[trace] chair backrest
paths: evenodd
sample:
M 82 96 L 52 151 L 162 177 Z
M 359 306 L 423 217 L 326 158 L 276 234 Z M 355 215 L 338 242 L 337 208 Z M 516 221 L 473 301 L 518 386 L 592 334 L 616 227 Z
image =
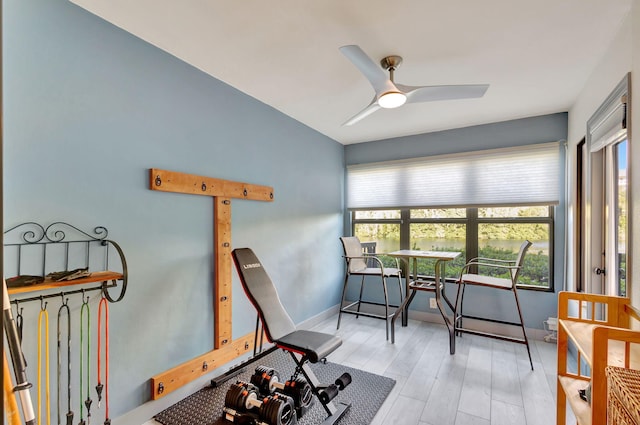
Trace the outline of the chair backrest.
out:
M 363 253 L 374 256 L 376 254 L 377 242 L 373 241 L 374 242 L 368 241 L 370 242 L 361 242 L 361 243 L 363 249 Z M 373 257 L 371 257 L 366 260 L 367 267 L 372 268 L 378 267 L 378 264 Z
M 351 237 L 341 237 L 340 239 L 342 243 L 349 270 L 350 273 L 360 271 L 366 269 L 367 265 L 366 261 L 362 258 L 348 258 L 351 257 L 363 257 L 363 249 L 362 245 L 360 241 L 357 237 L 353 236 Z
M 276 289 L 273 283 L 255 254 L 250 248 L 240 248 L 232 250 L 232 255 L 243 289 L 251 302 L 257 311 L 268 339 L 273 342 L 296 330 L 295 324 L 284 308 L 281 302 Z
M 527 251 L 532 244 L 530 241 L 526 240 L 521 244 L 515 263 L 515 265 L 519 268 L 511 270 L 512 276 L 512 282 L 516 283 L 524 262 L 524 258 Z

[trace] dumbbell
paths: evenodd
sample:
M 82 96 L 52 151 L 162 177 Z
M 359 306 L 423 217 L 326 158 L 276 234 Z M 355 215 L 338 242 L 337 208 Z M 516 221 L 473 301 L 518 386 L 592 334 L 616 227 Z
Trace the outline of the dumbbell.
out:
M 336 379 L 334 383 L 328 386 L 319 392 L 319 398 L 321 402 L 325 405 L 338 395 L 338 392 L 344 390 L 352 381 L 351 375 L 345 371 L 340 377 Z
M 258 366 L 250 379 L 251 384 L 255 385 L 262 394 L 272 394 L 277 391 L 290 397 L 293 399 L 299 416 L 312 402 L 313 394 L 310 385 L 302 378 L 280 382 L 280 378 L 278 372 L 271 368 L 263 366 Z
M 269 395 L 264 397 L 260 397 L 258 388 L 252 384 L 239 381 L 230 386 L 225 398 L 225 405 L 223 409 L 226 418 L 233 422 L 238 418 L 237 422 L 246 422 L 246 415 L 256 416 L 259 421 L 254 423 L 268 425 L 290 425 L 295 424 L 294 401 L 289 397 L 283 394 Z

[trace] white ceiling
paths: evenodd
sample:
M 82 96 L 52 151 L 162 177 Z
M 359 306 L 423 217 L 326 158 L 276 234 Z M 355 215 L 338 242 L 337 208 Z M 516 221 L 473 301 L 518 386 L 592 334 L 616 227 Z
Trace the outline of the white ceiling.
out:
M 590 73 L 614 37 L 631 6 L 631 0 L 329 0 L 71 0 L 76 4 L 339 142 L 347 144 L 495 122 L 568 110 L 577 97 Z M 396 82 L 409 85 L 491 84 L 484 98 L 411 104 L 392 110 L 380 110 L 352 126 L 345 127 L 341 124 L 365 107 L 372 99 L 374 92 L 367 80 L 339 51 L 339 46 L 357 43 L 376 63 L 383 57 L 393 54 L 402 56 L 405 60 L 395 75 Z

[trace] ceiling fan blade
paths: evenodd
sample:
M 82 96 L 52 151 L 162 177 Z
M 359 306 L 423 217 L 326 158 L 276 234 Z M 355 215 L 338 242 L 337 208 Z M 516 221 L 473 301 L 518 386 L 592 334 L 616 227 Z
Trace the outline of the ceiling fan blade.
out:
M 396 87 L 390 79 L 388 74 L 382 69 L 380 65 L 375 63 L 359 46 L 355 45 L 340 46 L 340 51 L 352 62 L 369 81 L 378 95 L 390 91 L 396 91 Z
M 414 103 L 435 101 L 461 99 L 476 98 L 483 97 L 489 86 L 488 84 L 474 85 L 453 85 L 431 86 L 408 86 L 396 84 L 397 87 L 407 95 L 407 103 Z
M 368 116 L 374 112 L 381 108 L 377 102 L 377 98 L 375 96 L 371 103 L 365 108 L 357 114 L 341 125 L 344 126 L 349 126 L 354 124 Z

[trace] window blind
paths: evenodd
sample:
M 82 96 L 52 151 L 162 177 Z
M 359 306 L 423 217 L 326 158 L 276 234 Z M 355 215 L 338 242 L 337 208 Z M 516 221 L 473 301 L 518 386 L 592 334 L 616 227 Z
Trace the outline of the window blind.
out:
M 626 121 L 627 111 L 627 94 L 619 95 L 620 88 L 616 88 L 614 92 L 590 119 L 587 123 L 587 130 L 589 142 L 589 148 L 590 152 L 596 152 L 611 144 L 619 141 L 627 136 L 627 125 Z
M 560 155 L 560 143 L 555 142 L 514 148 L 489 150 L 374 163 L 351 165 L 347 167 L 347 209 L 364 209 L 410 207 L 449 207 L 525 205 L 550 205 L 559 203 Z

